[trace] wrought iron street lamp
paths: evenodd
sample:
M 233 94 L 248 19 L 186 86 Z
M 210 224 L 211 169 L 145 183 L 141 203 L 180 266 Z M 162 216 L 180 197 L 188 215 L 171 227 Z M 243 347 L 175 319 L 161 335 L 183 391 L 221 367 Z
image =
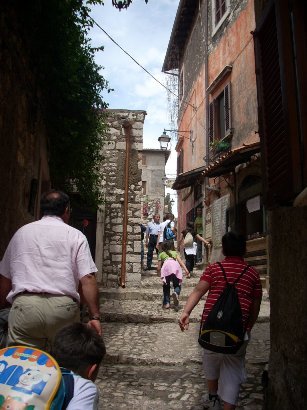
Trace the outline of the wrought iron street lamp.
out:
M 123 9 L 127 9 L 130 5 L 132 2 L 132 0 L 112 0 L 112 5 L 121 11 Z M 148 0 L 145 0 L 146 5 L 148 2 Z
M 163 150 L 168 150 L 168 146 L 170 142 L 171 138 L 166 134 L 166 131 L 164 131 L 162 135 L 158 138 L 158 140 L 160 144 L 160 149 Z

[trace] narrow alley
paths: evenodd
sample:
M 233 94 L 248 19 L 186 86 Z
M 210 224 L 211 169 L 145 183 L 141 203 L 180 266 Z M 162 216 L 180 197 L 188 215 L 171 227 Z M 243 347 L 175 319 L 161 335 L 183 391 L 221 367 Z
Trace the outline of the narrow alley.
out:
M 182 290 L 179 311 L 172 309 L 168 311 L 162 310 L 162 289 L 159 278 L 155 275 L 143 275 L 140 286 L 126 289 L 101 289 L 101 295 L 104 336 L 107 350 L 107 354 L 100 371 L 97 381 L 100 391 L 100 409 L 138 409 L 142 410 L 165 409 L 203 410 L 203 397 L 206 393 L 205 380 L 202 374 L 202 349 L 197 342 L 200 315 L 204 306 L 201 302 L 192 312 L 189 332 L 182 333 L 177 323 L 181 311 L 188 295 L 198 281 L 201 271 L 195 271 L 193 278 L 184 280 Z M 241 388 L 238 410 L 262 410 L 263 398 L 261 376 L 269 355 L 269 302 L 267 293 L 264 293 L 260 314 L 252 333 L 252 338 L 247 353 L 247 381 Z

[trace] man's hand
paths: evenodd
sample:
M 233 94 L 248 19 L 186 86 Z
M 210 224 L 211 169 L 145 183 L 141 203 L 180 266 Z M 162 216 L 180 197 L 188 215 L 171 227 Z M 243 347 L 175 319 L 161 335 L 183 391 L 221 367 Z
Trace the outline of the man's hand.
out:
M 183 331 L 188 330 L 189 326 L 189 314 L 185 312 L 183 312 L 179 320 L 179 324 L 181 331 Z
M 82 277 L 80 281 L 81 293 L 83 296 L 84 303 L 88 306 L 90 317 L 96 317 L 88 322 L 88 326 L 96 330 L 99 335 L 102 335 L 102 328 L 99 317 L 100 317 L 99 308 L 99 294 L 96 279 L 94 274 L 89 274 Z M 97 321 L 96 319 L 97 316 Z
M 90 320 L 87 325 L 91 328 L 95 330 L 101 337 L 103 333 L 103 331 L 102 326 L 100 320 Z

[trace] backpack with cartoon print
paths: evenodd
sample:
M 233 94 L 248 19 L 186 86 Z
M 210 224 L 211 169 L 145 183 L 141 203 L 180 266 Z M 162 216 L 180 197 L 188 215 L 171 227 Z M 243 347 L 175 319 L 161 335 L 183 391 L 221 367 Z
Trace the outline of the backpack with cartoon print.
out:
M 10 408 L 18 410 L 57 410 L 65 408 L 63 403 L 67 403 L 67 397 L 65 397 L 65 385 L 61 370 L 58 365 L 55 359 L 47 353 L 41 350 L 35 348 L 23 346 L 11 346 L 0 350 L 0 409 Z

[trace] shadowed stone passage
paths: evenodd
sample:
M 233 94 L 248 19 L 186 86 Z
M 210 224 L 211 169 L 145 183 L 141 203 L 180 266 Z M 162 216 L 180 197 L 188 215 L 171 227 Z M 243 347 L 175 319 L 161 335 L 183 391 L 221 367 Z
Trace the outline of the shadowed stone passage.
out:
M 117 409 L 162 410 L 166 409 L 203 410 L 203 397 L 206 392 L 206 384 L 202 372 L 202 349 L 197 342 L 199 322 L 203 306 L 203 302 L 192 312 L 189 332 L 182 333 L 177 323 L 181 311 L 187 297 L 197 282 L 201 272 L 199 271 L 196 277 L 183 281 L 179 312 L 162 310 L 162 289 L 159 278 L 143 276 L 140 286 L 136 288 L 101 290 L 104 336 L 107 349 L 107 354 L 100 371 L 97 381 L 101 394 L 99 409 Z M 269 354 L 269 301 L 265 295 L 258 322 L 253 330 L 252 337 L 247 354 L 247 379 L 241 390 L 238 410 L 261 410 L 263 399 L 261 376 Z

